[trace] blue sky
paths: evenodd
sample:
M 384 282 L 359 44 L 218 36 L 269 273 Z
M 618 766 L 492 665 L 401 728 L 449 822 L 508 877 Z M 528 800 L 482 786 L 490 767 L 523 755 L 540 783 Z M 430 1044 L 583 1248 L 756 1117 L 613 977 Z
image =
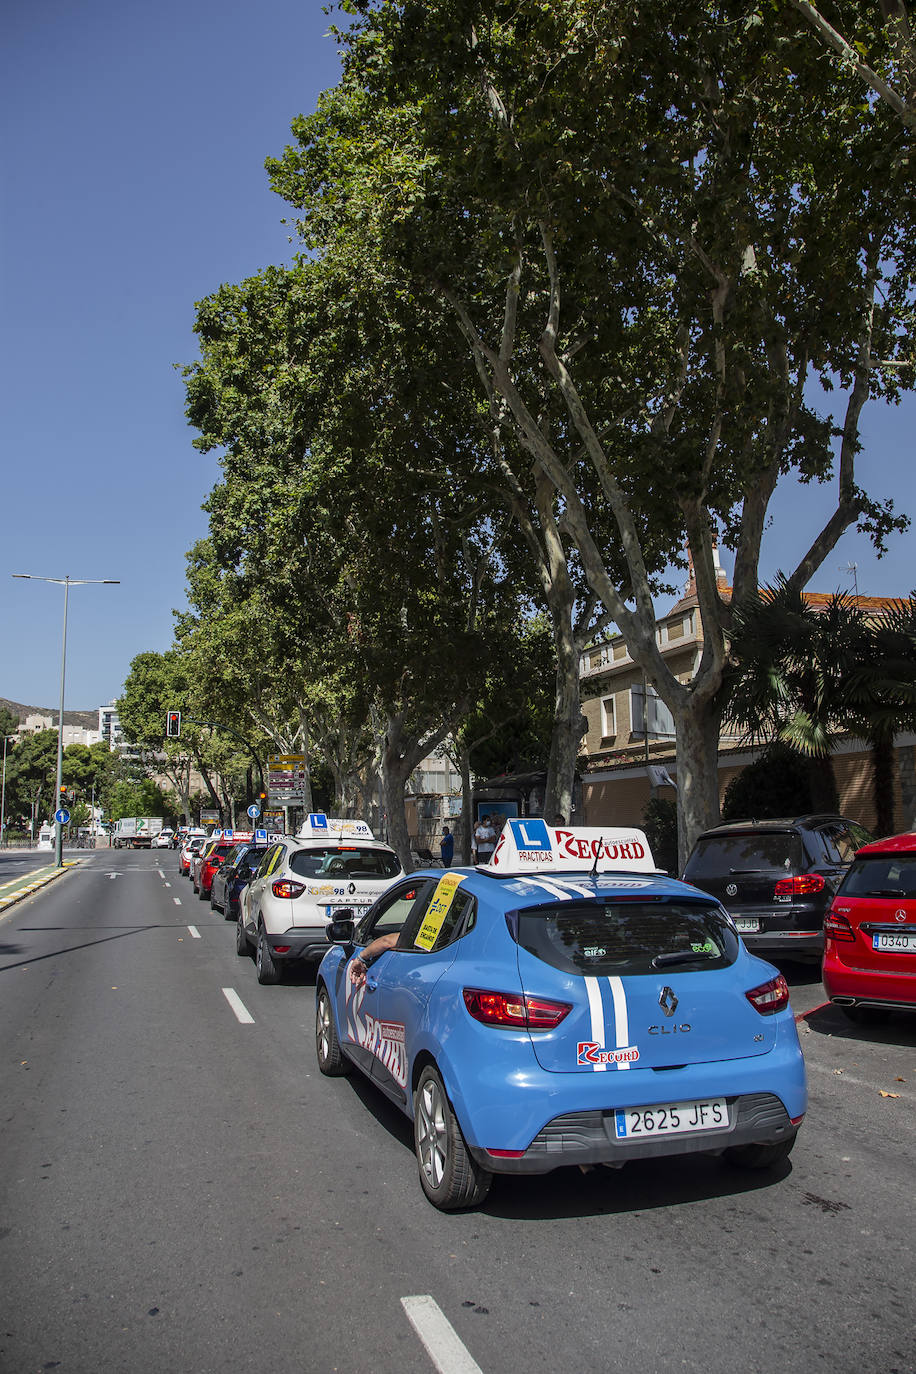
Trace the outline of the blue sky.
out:
M 318 0 L 157 0 L 7 0 L 0 85 L 3 139 L 0 226 L 0 439 L 3 458 L 3 556 L 0 563 L 1 696 L 32 704 L 55 705 L 59 689 L 62 587 L 11 580 L 14 572 L 121 580 L 120 587 L 75 587 L 70 596 L 66 705 L 88 710 L 118 695 L 133 655 L 172 643 L 172 608 L 184 605 L 184 552 L 207 531 L 201 503 L 220 474 L 214 456 L 197 454 L 183 412 L 183 387 L 174 367 L 195 357 L 194 303 L 218 287 L 290 258 L 283 203 L 269 191 L 263 161 L 286 146 L 291 118 L 312 109 L 319 92 L 337 79 L 337 52 Z M 916 509 L 916 401 L 897 410 L 866 412 L 860 483 L 908 511 Z M 857 562 L 860 593 L 905 596 L 916 584 L 912 534 L 895 539 L 888 557 L 879 563 L 867 542 L 849 533 L 811 584 L 817 591 L 852 585 L 846 563 Z M 822 493 L 792 488 L 776 500 L 761 573 L 765 579 L 800 556 L 828 503 Z

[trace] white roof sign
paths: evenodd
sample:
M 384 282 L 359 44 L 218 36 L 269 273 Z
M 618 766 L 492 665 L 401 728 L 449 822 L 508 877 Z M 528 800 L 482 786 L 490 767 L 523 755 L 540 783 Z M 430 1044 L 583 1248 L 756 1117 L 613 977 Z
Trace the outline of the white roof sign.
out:
M 658 872 L 647 838 L 642 830 L 629 827 L 551 827 L 541 818 L 508 818 L 490 863 L 479 866 L 482 871 L 500 876 L 530 875 L 567 872 Z
M 297 831 L 297 838 L 326 839 L 333 837 L 347 837 L 374 840 L 372 830 L 364 820 L 330 818 L 322 813 L 311 813 Z

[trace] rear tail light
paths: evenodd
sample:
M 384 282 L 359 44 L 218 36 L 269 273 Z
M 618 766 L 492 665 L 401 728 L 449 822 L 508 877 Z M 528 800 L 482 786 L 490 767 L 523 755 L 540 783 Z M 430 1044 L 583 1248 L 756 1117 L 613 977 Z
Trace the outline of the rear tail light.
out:
M 782 896 L 797 896 L 812 895 L 823 891 L 825 887 L 825 881 L 824 876 L 814 873 L 780 879 L 776 882 L 773 895 Z
M 463 995 L 467 1010 L 474 1019 L 486 1025 L 533 1030 L 550 1030 L 558 1026 L 571 1009 L 571 1004 L 556 1002 L 523 994 L 515 994 L 471 988 L 464 988 Z
M 305 890 L 304 884 L 284 879 L 278 879 L 272 883 L 271 888 L 273 895 L 279 898 L 293 899 L 301 895 Z
M 747 999 L 761 1015 L 769 1015 L 779 1011 L 786 1007 L 789 1002 L 789 987 L 784 977 L 781 973 L 778 977 L 746 992 Z
M 825 937 L 840 942 L 855 943 L 855 934 L 848 919 L 831 908 L 827 913 L 824 923 L 824 929 Z

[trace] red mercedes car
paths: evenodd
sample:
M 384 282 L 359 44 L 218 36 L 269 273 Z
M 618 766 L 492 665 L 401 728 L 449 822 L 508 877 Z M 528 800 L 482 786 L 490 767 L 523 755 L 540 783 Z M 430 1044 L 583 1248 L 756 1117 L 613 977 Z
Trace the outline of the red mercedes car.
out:
M 828 997 L 853 1021 L 872 1019 L 891 1010 L 916 1010 L 916 831 L 879 840 L 859 848 L 827 913 L 824 924 L 825 942 L 823 981 Z

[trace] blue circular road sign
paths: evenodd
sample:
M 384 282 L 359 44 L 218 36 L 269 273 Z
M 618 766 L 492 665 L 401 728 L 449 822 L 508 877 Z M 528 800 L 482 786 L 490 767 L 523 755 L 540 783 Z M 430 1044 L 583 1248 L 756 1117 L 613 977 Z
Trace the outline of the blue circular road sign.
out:
M 66 825 L 70 819 L 70 811 L 64 808 L 59 808 L 55 813 L 55 821 L 62 825 Z
M 247 810 L 247 813 L 250 818 L 255 819 L 259 817 L 261 813 L 260 805 L 255 804 L 250 804 Z

